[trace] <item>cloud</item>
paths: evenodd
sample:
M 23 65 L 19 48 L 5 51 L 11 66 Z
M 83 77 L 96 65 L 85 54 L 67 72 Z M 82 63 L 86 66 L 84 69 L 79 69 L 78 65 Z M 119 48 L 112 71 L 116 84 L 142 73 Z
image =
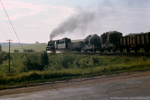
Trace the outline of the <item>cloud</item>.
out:
M 15 20 L 23 18 L 23 17 L 35 15 L 39 13 L 45 9 L 47 7 L 44 5 L 37 5 L 30 3 L 21 2 L 15 1 L 3 1 L 3 3 L 7 11 L 10 16 L 10 17 L 11 20 Z M 7 18 L 3 17 L 1 18 L 0 19 L 1 20 L 7 20 Z M 3 10 L 2 6 L 0 6 L 0 10 Z

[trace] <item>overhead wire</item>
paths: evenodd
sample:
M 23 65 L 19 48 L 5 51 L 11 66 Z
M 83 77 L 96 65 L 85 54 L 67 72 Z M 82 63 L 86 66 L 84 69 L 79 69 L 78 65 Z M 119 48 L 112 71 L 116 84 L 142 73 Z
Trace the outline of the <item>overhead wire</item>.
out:
M 30 60 L 26 52 L 24 52 L 25 49 L 24 48 L 20 39 L 14 26 L 9 16 L 3 3 L 2 0 L 0 0 L 0 2 L 2 6 L 2 8 L 3 8 L 6 15 L 11 26 L 20 44 L 22 49 L 23 49 L 23 51 L 27 59 L 29 62 L 30 64 Z M 61 91 L 57 88 L 53 86 L 51 87 L 53 88 L 60 93 L 62 93 L 66 95 L 68 95 L 66 93 Z M 71 96 L 71 98 L 72 98 L 72 97 Z
M 12 29 L 14 32 L 17 38 L 19 43 L 20 43 L 21 47 L 22 48 L 25 55 L 28 61 L 29 60 L 30 61 L 28 56 L 27 53 L 24 52 L 25 49 L 24 48 L 22 44 L 21 40 L 20 40 L 16 30 L 9 16 L 3 3 L 2 0 L 0 0 L 0 2 L 5 13 L 10 24 L 12 28 Z

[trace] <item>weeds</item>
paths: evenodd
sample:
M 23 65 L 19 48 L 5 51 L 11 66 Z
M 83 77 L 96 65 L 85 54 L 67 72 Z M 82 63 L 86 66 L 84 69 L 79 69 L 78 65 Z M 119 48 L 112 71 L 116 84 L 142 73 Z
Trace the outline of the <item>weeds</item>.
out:
M 8 68 L 7 63 L 7 61 L 4 61 L 0 66 L 0 87 L 3 88 L 8 86 L 25 85 L 31 83 L 43 82 L 61 80 L 75 78 L 81 77 L 85 77 L 101 75 L 107 75 L 125 73 L 129 72 L 142 71 L 150 70 L 150 58 L 136 57 L 116 56 L 102 56 L 92 55 L 66 54 L 61 54 L 55 55 L 57 54 L 51 54 L 47 56 L 43 53 L 42 57 L 40 53 L 32 53 L 32 55 L 34 59 L 30 56 L 31 62 L 33 64 L 29 65 L 22 62 L 24 62 L 23 55 L 20 53 L 15 53 L 17 54 L 12 54 L 11 65 L 11 69 L 12 69 L 11 73 L 7 73 Z M 46 58 L 49 61 L 44 61 L 40 59 Z M 41 68 L 42 66 L 42 70 L 40 69 L 39 71 L 39 64 Z

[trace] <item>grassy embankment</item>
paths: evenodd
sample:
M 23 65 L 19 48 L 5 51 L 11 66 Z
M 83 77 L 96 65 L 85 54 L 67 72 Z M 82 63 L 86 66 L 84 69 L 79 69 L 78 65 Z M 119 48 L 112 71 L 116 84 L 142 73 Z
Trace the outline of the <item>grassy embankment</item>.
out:
M 43 82 L 61 80 L 75 78 L 84 77 L 88 77 L 102 75 L 108 75 L 124 73 L 129 72 L 143 71 L 150 70 L 150 58 L 146 57 L 137 57 L 117 56 L 103 56 L 93 55 L 65 54 L 50 54 L 49 57 L 49 65 L 44 67 L 45 68 L 41 71 L 31 70 L 27 70 L 25 65 L 24 64 L 25 56 L 21 53 L 13 53 L 11 58 L 11 73 L 8 73 L 8 66 L 7 61 L 4 61 L 0 66 L 0 89 L 3 88 L 11 86 L 17 86 L 35 83 L 39 82 Z M 32 53 L 32 55 L 37 55 L 35 56 L 40 57 L 41 53 Z

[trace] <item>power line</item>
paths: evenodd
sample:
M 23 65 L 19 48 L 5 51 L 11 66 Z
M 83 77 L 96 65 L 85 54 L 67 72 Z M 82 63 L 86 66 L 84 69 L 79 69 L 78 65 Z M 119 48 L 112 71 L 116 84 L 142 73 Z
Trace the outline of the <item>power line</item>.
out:
M 28 56 L 27 55 L 24 51 L 24 48 L 20 39 L 19 38 L 19 37 L 15 28 L 13 25 L 13 24 L 9 16 L 3 3 L 2 0 L 0 0 L 0 2 L 3 8 L 6 15 L 11 26 L 20 44 L 27 59 L 29 60 Z
M 20 39 L 19 38 L 19 37 L 16 31 L 14 26 L 13 25 L 12 21 L 11 21 L 9 16 L 3 4 L 2 0 L 0 0 L 2 6 L 6 15 L 11 26 L 20 44 L 24 52 L 24 49 Z M 10 71 L 10 42 L 13 40 L 8 40 L 9 42 L 9 73 Z M 61 91 L 55 87 L 53 85 L 52 88 L 53 88 L 57 91 L 61 93 L 66 94 L 66 93 Z M 28 61 L 30 62 L 30 60 L 25 52 L 24 53 Z
M 0 0 L 2 6 L 6 15 L 11 26 L 19 42 L 21 43 L 21 42 L 17 33 L 12 23 L 12 21 L 11 21 L 9 16 L 6 10 L 2 1 L 3 0 Z

